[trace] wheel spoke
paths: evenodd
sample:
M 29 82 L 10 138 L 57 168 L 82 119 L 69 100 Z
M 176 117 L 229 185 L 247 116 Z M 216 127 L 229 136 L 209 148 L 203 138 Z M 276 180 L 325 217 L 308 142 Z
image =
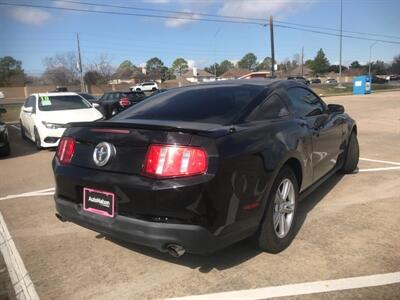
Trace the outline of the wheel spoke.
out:
M 277 229 L 280 221 L 280 215 L 282 215 L 278 212 L 276 212 L 273 216 L 273 224 L 275 229 Z
M 282 200 L 286 200 L 288 196 L 290 187 L 289 181 L 284 181 L 282 189 L 281 196 Z
M 290 203 L 291 202 L 286 202 L 284 207 L 282 211 L 284 213 L 289 214 L 294 212 L 294 204 Z
M 284 214 L 280 214 L 279 225 L 279 234 L 283 236 L 285 233 L 285 218 Z

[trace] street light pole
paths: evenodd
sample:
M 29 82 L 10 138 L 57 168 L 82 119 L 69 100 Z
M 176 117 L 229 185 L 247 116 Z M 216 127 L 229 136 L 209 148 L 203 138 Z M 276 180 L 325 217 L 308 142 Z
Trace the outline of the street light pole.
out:
M 379 42 L 380 41 L 376 41 L 370 45 L 369 54 L 369 72 L 368 72 L 370 79 L 371 77 L 371 55 L 373 46 Z
M 342 74 L 342 29 L 343 11 L 343 0 L 341 0 L 340 13 L 340 54 L 339 71 L 339 83 L 338 87 L 341 88 L 342 88 L 341 80 Z

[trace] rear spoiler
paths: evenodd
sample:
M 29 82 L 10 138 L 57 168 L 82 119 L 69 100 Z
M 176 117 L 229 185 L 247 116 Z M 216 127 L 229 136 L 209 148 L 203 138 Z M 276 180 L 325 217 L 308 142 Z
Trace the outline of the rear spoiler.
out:
M 179 132 L 191 133 L 196 134 L 208 134 L 211 132 L 219 131 L 227 127 L 221 125 L 204 123 L 184 122 L 158 121 L 147 121 L 138 120 L 138 122 L 132 120 L 132 122 L 127 121 L 121 122 L 101 121 L 91 122 L 75 122 L 67 124 L 67 128 L 77 127 L 96 128 L 117 128 L 130 129 L 128 128 L 137 129 L 147 129 L 164 131 Z

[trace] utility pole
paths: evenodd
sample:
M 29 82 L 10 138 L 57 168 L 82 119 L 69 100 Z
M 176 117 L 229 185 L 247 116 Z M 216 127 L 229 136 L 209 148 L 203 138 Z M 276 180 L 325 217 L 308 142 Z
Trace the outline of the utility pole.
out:
M 342 88 L 341 80 L 342 74 L 342 28 L 343 10 L 343 0 L 341 0 L 340 13 L 340 52 L 339 69 L 339 83 L 338 87 L 341 88 Z
M 84 92 L 84 88 L 83 73 L 82 66 L 81 55 L 80 46 L 79 35 L 77 32 L 77 39 L 78 55 L 78 66 L 80 73 L 81 90 L 81 92 Z
M 371 58 L 372 50 L 373 46 L 379 42 L 380 41 L 376 41 L 370 45 L 369 52 L 369 72 L 368 72 L 370 79 L 371 77 Z
M 302 47 L 301 62 L 301 76 L 303 76 L 303 72 L 304 60 L 304 46 Z
M 271 77 L 274 77 L 275 61 L 274 41 L 273 23 L 273 18 L 274 17 L 270 16 L 269 21 L 270 32 L 271 46 L 271 58 L 272 60 Z

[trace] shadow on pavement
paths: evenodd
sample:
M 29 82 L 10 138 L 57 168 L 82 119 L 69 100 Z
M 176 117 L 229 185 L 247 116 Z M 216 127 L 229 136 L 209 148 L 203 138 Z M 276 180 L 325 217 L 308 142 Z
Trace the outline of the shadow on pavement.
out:
M 154 249 L 138 245 L 132 244 L 106 237 L 106 239 L 131 250 L 158 259 L 185 266 L 194 269 L 198 268 L 200 272 L 207 273 L 214 269 L 222 270 L 237 266 L 261 253 L 261 251 L 256 249 L 252 244 L 250 240 L 246 239 L 210 255 L 196 255 L 188 253 L 179 258 L 175 258 L 166 253 L 162 253 Z M 306 219 L 308 214 L 343 177 L 343 175 L 335 174 L 327 180 L 299 204 L 298 219 L 296 229 L 296 235 L 300 230 Z M 96 238 L 104 238 L 103 234 L 99 234 Z

